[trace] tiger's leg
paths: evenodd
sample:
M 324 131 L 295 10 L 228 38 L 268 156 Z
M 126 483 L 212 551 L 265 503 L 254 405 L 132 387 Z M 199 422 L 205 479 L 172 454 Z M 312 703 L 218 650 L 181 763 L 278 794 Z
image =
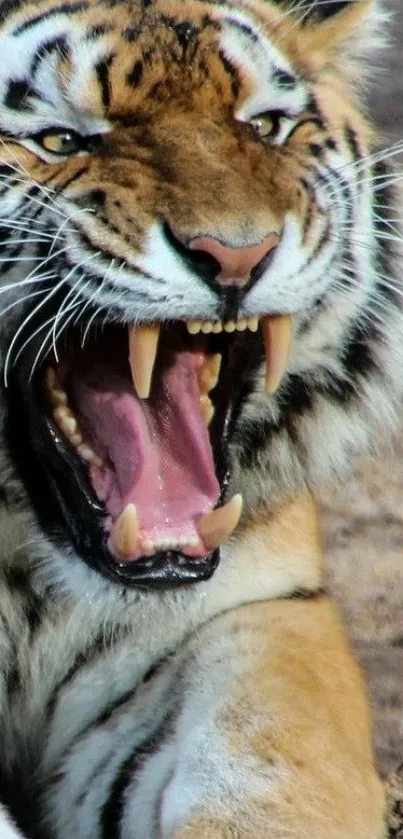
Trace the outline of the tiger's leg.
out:
M 159 801 L 159 829 L 156 834 L 163 839 L 294 839 L 379 839 L 383 834 L 383 793 L 372 762 L 369 715 L 361 678 L 350 653 L 334 609 L 325 596 L 306 600 L 287 600 L 250 605 L 218 618 L 200 632 L 197 641 L 190 644 L 187 669 L 183 672 L 184 698 L 174 734 L 176 761 Z

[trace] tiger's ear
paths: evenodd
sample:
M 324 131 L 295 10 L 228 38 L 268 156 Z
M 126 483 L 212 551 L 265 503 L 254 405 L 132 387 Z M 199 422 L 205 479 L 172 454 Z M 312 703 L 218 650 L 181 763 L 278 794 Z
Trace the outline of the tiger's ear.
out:
M 308 16 L 302 28 L 304 36 L 307 40 L 306 46 L 321 63 L 337 65 L 344 74 L 355 76 L 357 82 L 368 69 L 367 59 L 373 51 L 387 44 L 387 24 L 389 17 L 378 0 L 328 0 L 319 0 L 314 5 L 312 15 Z

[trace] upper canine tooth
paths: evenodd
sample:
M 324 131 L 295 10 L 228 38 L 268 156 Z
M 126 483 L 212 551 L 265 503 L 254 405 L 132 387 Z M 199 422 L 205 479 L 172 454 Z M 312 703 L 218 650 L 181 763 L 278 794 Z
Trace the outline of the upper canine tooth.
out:
M 142 325 L 129 327 L 129 361 L 134 385 L 138 396 L 142 399 L 148 398 L 151 390 L 152 376 L 159 343 L 160 328 L 160 324 L 152 324 L 150 325 Z
M 285 372 L 287 365 L 290 351 L 292 327 L 292 317 L 289 315 L 281 315 L 277 316 L 266 316 L 261 319 L 261 326 L 265 349 L 266 363 L 266 371 L 265 384 L 267 393 L 272 394 L 276 391 L 279 386 Z
M 228 540 L 234 531 L 239 521 L 242 510 L 242 496 L 239 493 L 223 506 L 201 516 L 196 523 L 196 527 L 198 534 L 207 550 L 213 550 L 217 548 Z
M 125 508 L 117 520 L 112 524 L 111 535 L 114 547 L 120 555 L 127 558 L 133 555 L 137 550 L 140 538 L 140 533 L 138 524 L 136 506 L 132 503 L 128 503 Z
M 218 321 L 216 322 L 214 322 L 213 325 L 212 329 L 213 333 L 218 334 L 222 332 L 223 328 L 222 322 Z

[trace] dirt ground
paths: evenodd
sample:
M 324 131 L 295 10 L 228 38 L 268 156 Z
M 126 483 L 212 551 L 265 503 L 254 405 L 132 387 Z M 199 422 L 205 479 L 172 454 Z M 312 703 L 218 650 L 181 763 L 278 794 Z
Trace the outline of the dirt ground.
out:
M 329 584 L 340 604 L 360 660 L 367 673 L 374 709 L 376 746 L 380 770 L 383 774 L 403 763 L 403 424 L 394 451 L 386 452 L 382 463 L 364 462 L 358 470 L 355 479 L 335 492 L 329 491 L 323 501 L 323 521 L 325 540 L 329 561 Z M 393 11 L 392 44 L 377 62 L 376 81 L 370 102 L 377 121 L 392 143 L 403 139 L 403 0 L 390 0 L 389 7 Z

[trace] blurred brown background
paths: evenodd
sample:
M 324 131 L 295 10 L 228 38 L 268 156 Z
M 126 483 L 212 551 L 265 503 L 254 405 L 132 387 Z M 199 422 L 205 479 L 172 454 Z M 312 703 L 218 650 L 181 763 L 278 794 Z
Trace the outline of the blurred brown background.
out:
M 339 602 L 360 660 L 367 674 L 375 715 L 375 737 L 379 766 L 383 774 L 403 763 L 403 419 L 402 429 L 392 447 L 392 442 L 382 461 L 361 463 L 355 479 L 334 492 L 329 491 L 324 499 L 324 532 L 330 567 L 329 582 Z M 390 142 L 403 141 L 403 0 L 389 0 L 388 7 L 394 13 L 391 25 L 392 44 L 376 61 L 376 81 L 371 92 L 370 103 L 377 122 Z M 403 177 L 403 154 L 400 159 Z

